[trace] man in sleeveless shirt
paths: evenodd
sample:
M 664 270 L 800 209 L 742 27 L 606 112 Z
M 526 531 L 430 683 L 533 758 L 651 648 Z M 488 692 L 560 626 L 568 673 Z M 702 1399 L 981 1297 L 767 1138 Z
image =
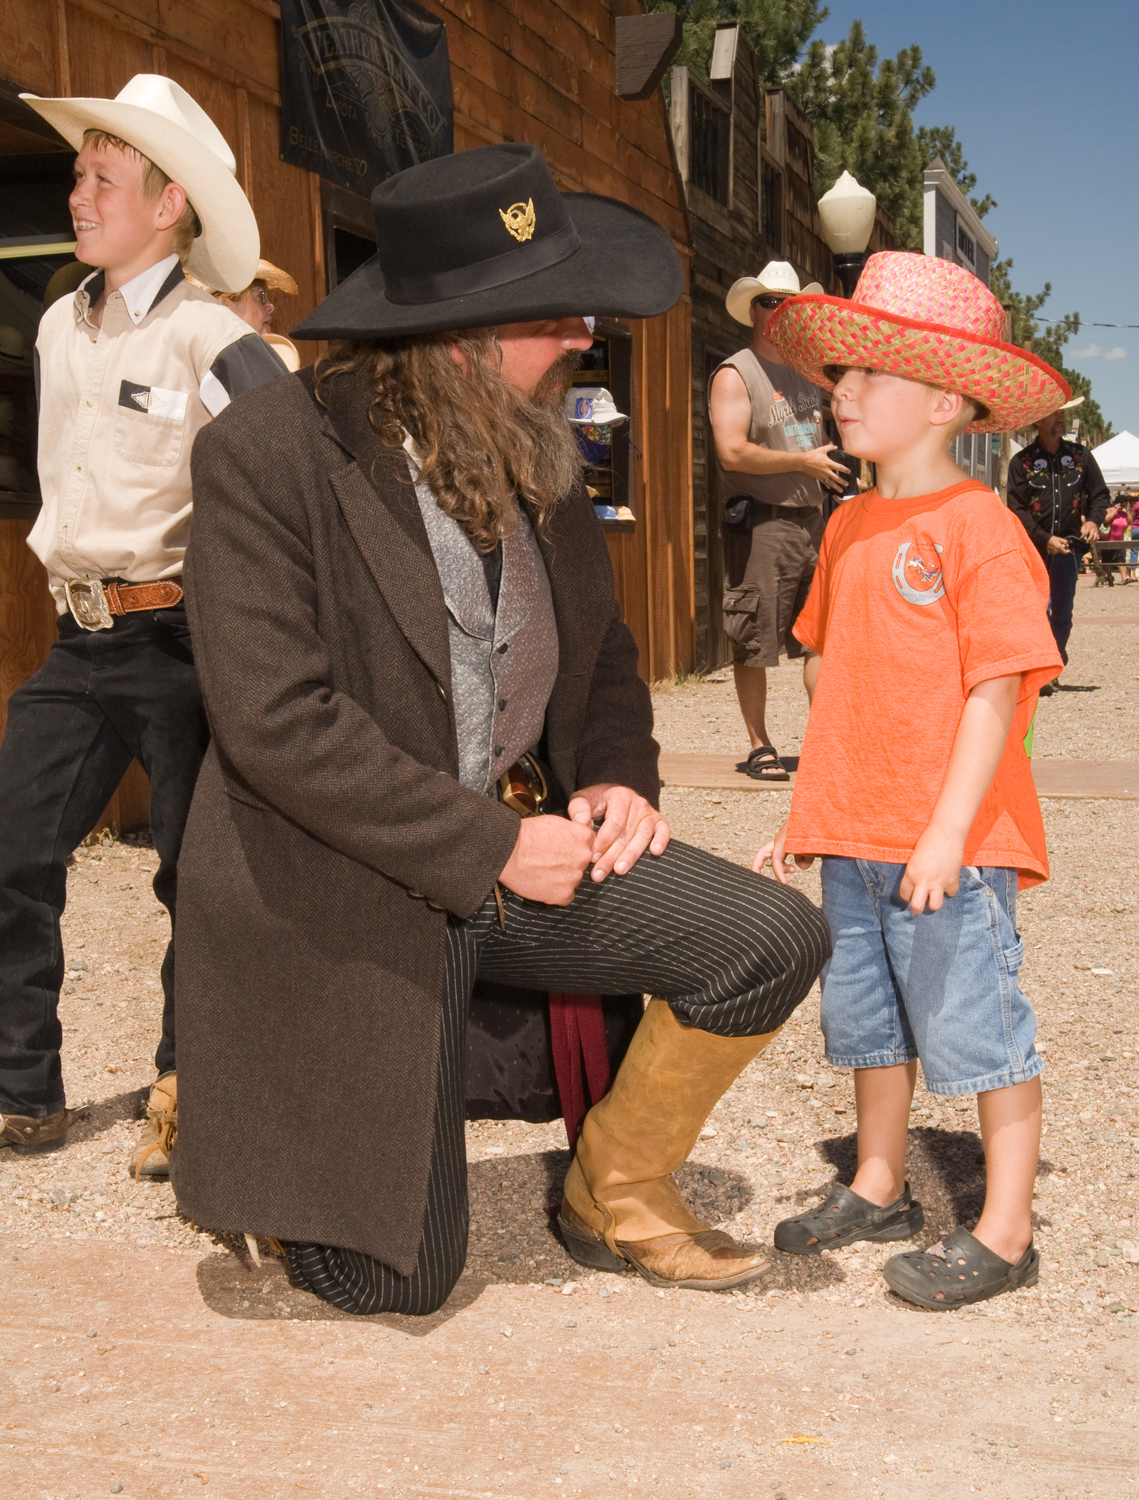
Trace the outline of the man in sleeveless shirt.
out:
M 788 774 L 770 740 L 765 720 L 767 689 L 766 668 L 777 666 L 783 648 L 792 659 L 805 651 L 790 632 L 810 587 L 824 524 L 824 486 L 841 493 L 849 475 L 834 458 L 822 425 L 827 396 L 788 365 L 765 335 L 772 313 L 787 297 L 824 290 L 815 282 L 802 289 L 791 264 L 772 260 L 758 276 L 738 279 L 727 294 L 726 307 L 735 320 L 752 328 L 751 344 L 720 364 L 710 380 L 709 401 L 719 492 L 723 504 L 724 626 L 732 645 L 735 685 L 750 744 L 746 773 L 760 781 L 787 782 Z

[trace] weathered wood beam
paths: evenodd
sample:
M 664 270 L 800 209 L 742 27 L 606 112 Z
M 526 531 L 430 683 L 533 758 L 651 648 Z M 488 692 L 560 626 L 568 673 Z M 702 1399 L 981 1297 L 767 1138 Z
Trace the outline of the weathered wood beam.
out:
M 675 12 L 616 17 L 616 92 L 619 97 L 629 100 L 644 100 L 652 95 L 679 49 L 682 38 L 682 19 Z

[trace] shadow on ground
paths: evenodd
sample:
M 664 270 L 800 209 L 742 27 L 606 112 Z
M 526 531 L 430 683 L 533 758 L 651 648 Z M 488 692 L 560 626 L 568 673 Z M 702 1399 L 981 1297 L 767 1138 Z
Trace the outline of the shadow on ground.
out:
M 984 1157 L 980 1138 L 974 1130 L 950 1131 L 927 1126 L 910 1130 L 907 1161 L 912 1193 L 925 1210 L 925 1225 L 920 1237 L 927 1243 L 962 1225 L 972 1226 L 982 1211 L 985 1189 Z M 854 1177 L 857 1161 L 857 1142 L 854 1134 L 820 1140 L 816 1147 L 825 1161 L 835 1168 L 837 1182 L 849 1183 Z M 1040 1160 L 1037 1175 L 1046 1176 L 1053 1170 L 1051 1162 Z M 796 1201 L 808 1201 L 815 1196 L 813 1191 L 795 1194 Z
M 416 1336 L 426 1336 L 474 1303 L 487 1285 L 484 1278 L 464 1273 L 444 1306 L 434 1313 L 419 1317 L 385 1313 L 363 1316 L 344 1312 L 312 1294 L 294 1289 L 289 1283 L 284 1261 L 261 1245 L 262 1264 L 259 1268 L 251 1259 L 243 1243 L 230 1236 L 218 1237 L 218 1253 L 200 1262 L 196 1271 L 200 1296 L 212 1312 L 224 1318 L 242 1321 L 349 1322 L 378 1325 Z
M 80 1117 L 70 1129 L 69 1139 L 79 1142 L 98 1136 L 121 1121 L 134 1121 L 144 1117 L 150 1089 L 144 1088 L 124 1092 L 79 1106 Z
M 981 1212 L 984 1194 L 984 1161 L 980 1139 L 974 1130 L 949 1131 L 927 1126 L 910 1130 L 907 1163 L 912 1193 L 926 1211 L 922 1240 L 932 1240 L 950 1232 L 963 1223 L 972 1224 Z M 848 1183 L 854 1178 L 857 1162 L 857 1146 L 855 1134 L 821 1140 L 817 1148 L 823 1159 L 836 1169 L 837 1180 Z
M 382 1313 L 363 1320 L 423 1336 L 473 1304 L 487 1285 L 535 1282 L 583 1274 L 565 1251 L 555 1223 L 570 1154 L 563 1150 L 489 1158 L 469 1164 L 471 1223 L 467 1270 L 442 1310 L 424 1319 Z M 283 1262 L 262 1250 L 264 1264 L 257 1269 L 240 1237 L 215 1236 L 218 1253 L 202 1261 L 197 1272 L 202 1299 L 221 1317 L 258 1320 L 339 1321 L 354 1318 L 309 1294 L 296 1292 L 288 1284 Z M 925 1226 L 919 1239 L 925 1244 L 980 1216 L 984 1193 L 984 1164 L 977 1133 L 922 1127 L 910 1131 L 909 1168 L 912 1190 L 925 1209 Z M 727 1225 L 756 1201 L 756 1185 L 741 1172 L 690 1161 L 676 1174 L 679 1187 L 692 1209 L 711 1223 Z M 771 1202 L 788 1217 L 822 1200 L 835 1180 L 851 1182 L 856 1167 L 856 1137 L 852 1134 L 821 1139 L 816 1148 L 826 1168 L 800 1187 L 776 1192 Z M 846 1280 L 840 1265 L 831 1256 L 791 1256 L 772 1251 L 771 1267 L 760 1288 L 820 1291 Z M 1050 1163 L 1041 1162 L 1041 1174 L 1051 1171 Z

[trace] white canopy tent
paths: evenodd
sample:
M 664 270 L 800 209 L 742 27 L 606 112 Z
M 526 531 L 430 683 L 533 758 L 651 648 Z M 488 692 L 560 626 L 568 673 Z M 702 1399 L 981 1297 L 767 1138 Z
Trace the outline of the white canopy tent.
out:
M 1113 490 L 1123 486 L 1139 486 L 1139 438 L 1125 430 L 1110 439 L 1092 451 L 1107 484 Z

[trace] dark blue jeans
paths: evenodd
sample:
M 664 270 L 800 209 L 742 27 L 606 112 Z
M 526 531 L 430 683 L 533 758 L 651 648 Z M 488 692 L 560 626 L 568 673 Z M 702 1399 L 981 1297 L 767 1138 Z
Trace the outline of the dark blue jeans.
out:
M 95 824 L 133 757 L 140 761 L 151 780 L 151 828 L 160 863 L 152 888 L 174 919 L 177 861 L 186 817 L 208 738 L 184 606 L 119 617 L 109 632 L 84 633 L 67 614 L 60 621 L 60 635 L 43 667 L 12 697 L 0 755 L 0 1111 L 37 1118 L 64 1108 L 58 1003 L 64 965 L 59 922 L 66 900 L 66 860 Z M 172 936 L 161 970 L 164 1001 L 162 1037 L 155 1060 L 160 1073 L 174 1068 L 174 945 Z
M 1080 555 L 1084 549 L 1070 540 L 1071 552 L 1053 554 L 1047 561 L 1050 583 L 1049 618 L 1052 632 L 1065 667 L 1068 662 L 1066 647 L 1071 632 L 1074 600 L 1075 596 Z

